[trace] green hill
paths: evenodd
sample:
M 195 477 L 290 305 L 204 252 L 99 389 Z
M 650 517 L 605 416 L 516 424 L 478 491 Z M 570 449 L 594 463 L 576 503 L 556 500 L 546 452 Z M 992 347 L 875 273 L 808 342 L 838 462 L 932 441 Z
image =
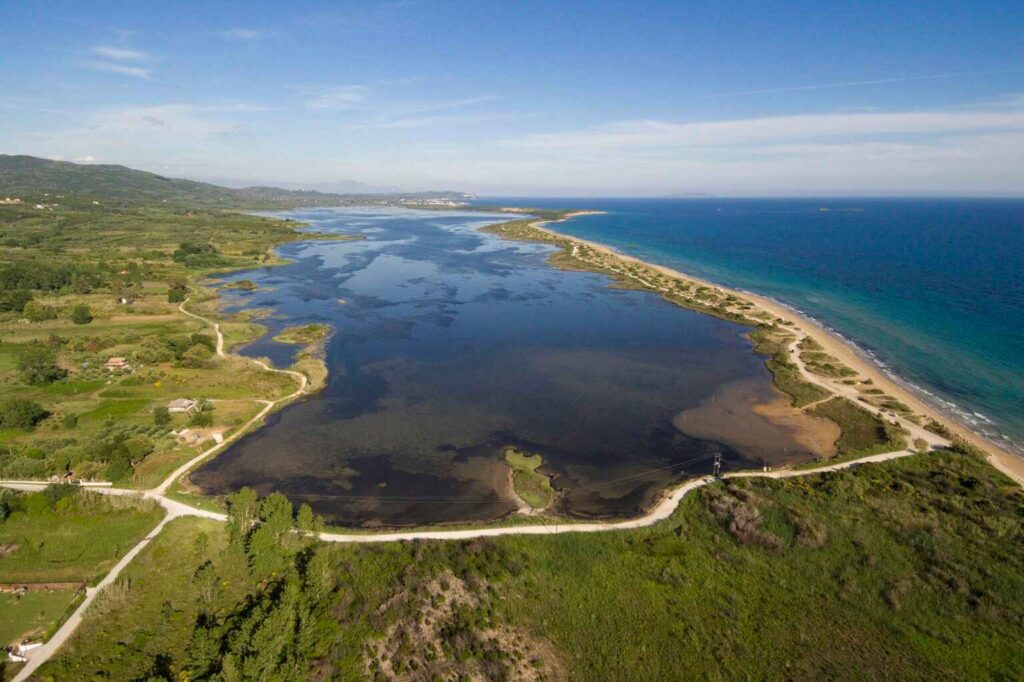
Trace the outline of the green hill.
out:
M 38 197 L 44 194 L 68 194 L 133 203 L 163 202 L 180 204 L 234 207 L 253 207 L 321 206 L 366 203 L 368 199 L 379 200 L 383 203 L 414 199 L 463 199 L 469 196 L 458 192 L 428 192 L 401 194 L 334 194 L 308 190 L 289 190 L 272 187 L 253 187 L 234 189 L 197 181 L 171 178 L 118 165 L 78 164 L 23 155 L 0 155 L 0 195 Z

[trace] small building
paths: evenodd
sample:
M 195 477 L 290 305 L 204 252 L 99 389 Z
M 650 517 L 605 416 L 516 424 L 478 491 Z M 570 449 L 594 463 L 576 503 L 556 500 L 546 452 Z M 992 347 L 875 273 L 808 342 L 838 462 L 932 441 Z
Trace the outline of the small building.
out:
M 190 415 L 198 409 L 198 403 L 196 400 L 185 398 L 179 398 L 169 402 L 167 407 L 170 413 L 181 413 Z
M 104 365 L 107 370 L 125 370 L 130 368 L 130 365 L 127 359 L 123 357 L 110 357 Z

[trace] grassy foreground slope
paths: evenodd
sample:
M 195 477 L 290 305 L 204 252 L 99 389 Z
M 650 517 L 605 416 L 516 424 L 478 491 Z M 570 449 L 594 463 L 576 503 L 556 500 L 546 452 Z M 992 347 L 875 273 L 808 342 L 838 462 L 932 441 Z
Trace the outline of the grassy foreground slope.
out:
M 1024 672 L 1018 646 L 1024 633 L 1024 494 L 994 470 L 969 455 L 938 453 L 823 475 L 783 480 L 747 479 L 712 485 L 687 499 L 670 519 L 648 529 L 600 534 L 502 538 L 454 543 L 423 542 L 365 546 L 293 545 L 269 560 L 265 543 L 251 539 L 248 557 L 228 540 L 226 526 L 195 520 L 176 520 L 130 569 L 123 593 L 103 614 L 94 614 L 57 658 L 41 670 L 45 678 L 241 679 L 274 669 L 280 679 L 458 679 L 577 679 L 590 680 L 771 678 L 1020 679 Z

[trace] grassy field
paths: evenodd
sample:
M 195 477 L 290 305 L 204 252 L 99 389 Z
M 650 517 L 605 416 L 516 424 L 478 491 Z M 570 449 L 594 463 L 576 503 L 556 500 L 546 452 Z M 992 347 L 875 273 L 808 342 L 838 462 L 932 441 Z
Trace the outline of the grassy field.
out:
M 10 510 L 7 518 L 0 522 L 0 545 L 14 545 L 15 549 L 0 556 L 0 582 L 94 582 L 116 563 L 117 559 L 159 522 L 164 513 L 155 503 L 77 490 L 71 486 L 52 492 L 4 494 L 3 503 Z
M 208 631 L 233 651 L 249 640 L 267 642 L 283 611 L 297 608 L 287 586 L 299 580 L 324 608 L 300 611 L 301 635 L 273 650 L 274 659 L 329 678 L 355 679 L 394 674 L 416 679 L 455 679 L 460 675 L 499 679 L 527 671 L 542 672 L 547 679 L 613 680 L 714 678 L 859 679 L 1020 679 L 1024 671 L 1017 644 L 1024 635 L 1024 495 L 1012 483 L 973 456 L 944 452 L 803 479 L 735 481 L 713 485 L 688 498 L 671 518 L 651 528 L 613 533 L 359 546 L 323 546 L 299 551 L 294 566 L 268 578 L 254 575 L 240 556 L 231 553 L 223 524 L 190 519 L 173 522 L 128 571 L 125 592 L 103 617 L 90 617 L 68 647 L 42 671 L 59 679 L 104 675 L 115 679 L 191 675 L 196 660 L 214 660 L 213 675 L 226 660 L 209 648 Z M 203 594 L 194 577 L 208 561 L 221 589 Z
M 845 398 L 837 397 L 809 409 L 811 414 L 831 419 L 840 426 L 841 434 L 835 445 L 837 454 L 829 461 L 839 461 L 856 458 L 878 453 L 898 450 L 907 447 L 905 431 L 894 422 L 888 422 L 861 408 Z
M 71 606 L 79 601 L 81 594 L 71 590 L 32 590 L 20 595 L 9 593 L 0 593 L 0 645 L 5 646 L 23 639 L 30 639 L 43 636 L 59 622 L 69 610 Z

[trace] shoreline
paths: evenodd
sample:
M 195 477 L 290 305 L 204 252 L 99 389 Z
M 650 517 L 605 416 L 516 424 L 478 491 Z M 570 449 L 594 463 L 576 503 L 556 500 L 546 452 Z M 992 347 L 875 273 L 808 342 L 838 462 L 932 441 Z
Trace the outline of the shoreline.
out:
M 696 283 L 752 303 L 774 317 L 792 323 L 789 328 L 800 332 L 819 343 L 825 351 L 888 394 L 907 405 L 915 412 L 927 418 L 945 425 L 957 436 L 986 452 L 989 463 L 1003 473 L 1024 485 L 1024 459 L 975 431 L 954 415 L 949 414 L 929 403 L 904 384 L 904 380 L 892 376 L 880 365 L 865 354 L 852 340 L 848 341 L 806 314 L 767 296 L 725 286 L 664 266 L 621 253 L 608 245 L 562 233 L 550 227 L 552 223 L 564 222 L 576 216 L 594 214 L 588 211 L 572 211 L 557 219 L 537 219 L 528 221 L 533 228 L 556 240 L 579 244 L 627 264 L 642 265 L 673 280 Z M 846 397 L 858 404 L 857 399 L 839 380 L 832 380 L 828 388 L 836 395 Z M 555 244 L 563 253 L 565 247 Z

